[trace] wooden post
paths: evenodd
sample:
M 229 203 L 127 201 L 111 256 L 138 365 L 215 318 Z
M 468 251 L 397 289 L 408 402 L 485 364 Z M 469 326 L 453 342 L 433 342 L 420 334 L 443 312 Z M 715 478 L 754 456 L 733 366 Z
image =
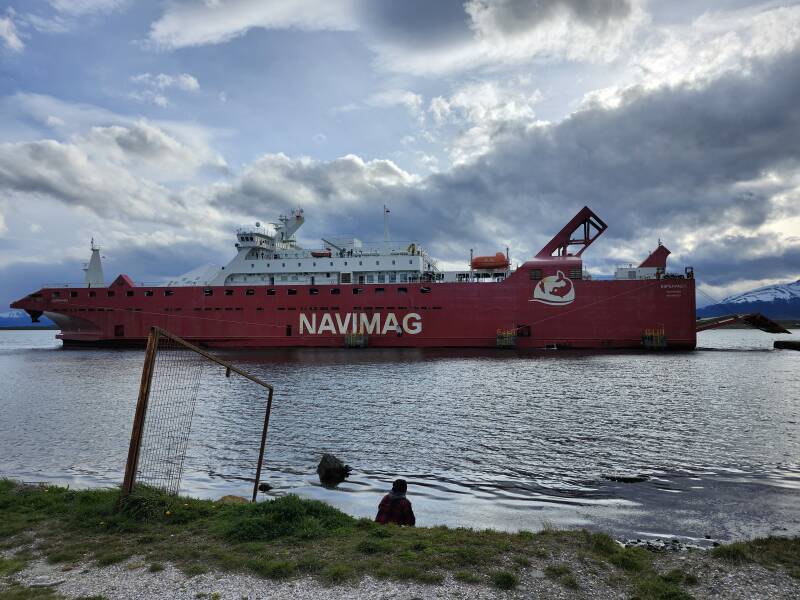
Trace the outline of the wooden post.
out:
M 159 338 L 159 329 L 152 327 L 149 335 L 146 349 L 138 400 L 134 418 L 127 461 L 122 489 L 122 498 L 127 497 L 132 492 L 135 482 L 148 403 L 155 359 Z
M 264 426 L 262 432 L 260 447 L 253 491 L 252 502 L 256 502 L 262 467 L 270 416 L 273 396 L 273 390 L 271 386 L 269 389 L 267 407 L 265 415 Z

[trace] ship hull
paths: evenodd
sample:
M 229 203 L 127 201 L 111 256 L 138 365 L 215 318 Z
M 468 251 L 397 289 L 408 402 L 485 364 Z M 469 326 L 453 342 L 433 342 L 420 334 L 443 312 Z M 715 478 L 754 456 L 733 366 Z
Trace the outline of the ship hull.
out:
M 636 349 L 646 347 L 689 350 L 696 346 L 694 280 L 690 278 L 639 280 L 572 280 L 569 298 L 537 299 L 536 284 L 520 269 L 502 282 L 424 283 L 301 286 L 151 287 L 135 286 L 122 276 L 107 288 L 45 288 L 11 305 L 34 314 L 42 313 L 56 323 L 66 346 L 127 346 L 144 344 L 151 326 L 157 326 L 192 342 L 215 348 L 345 347 L 349 346 L 437 348 L 512 348 Z M 658 333 L 657 344 L 651 344 L 653 331 Z

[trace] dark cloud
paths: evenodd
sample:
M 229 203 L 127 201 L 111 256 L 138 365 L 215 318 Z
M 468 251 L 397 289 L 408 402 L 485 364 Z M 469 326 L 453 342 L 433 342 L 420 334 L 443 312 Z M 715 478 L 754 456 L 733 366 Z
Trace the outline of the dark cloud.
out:
M 559 124 L 543 127 L 518 124 L 496 133 L 492 151 L 471 163 L 430 178 L 423 189 L 413 193 L 419 209 L 428 212 L 427 222 L 437 224 L 426 233 L 437 240 L 471 231 L 485 231 L 480 219 L 487 214 L 507 223 L 508 237 L 524 237 L 527 232 L 552 232 L 584 204 L 591 206 L 612 225 L 607 235 L 621 242 L 635 243 L 647 235 L 670 237 L 716 227 L 718 233 L 735 224 L 751 229 L 766 223 L 776 211 L 772 198 L 781 193 L 792 193 L 787 184 L 775 183 L 770 189 L 753 182 L 768 172 L 787 177 L 800 163 L 800 73 L 796 68 L 800 55 L 796 53 L 753 66 L 752 73 L 730 75 L 703 86 L 666 87 L 653 91 L 632 90 L 618 109 L 594 107 L 577 113 Z
M 472 35 L 469 25 L 469 19 L 464 9 L 464 0 L 406 0 L 399 2 L 392 0 L 371 0 L 362 4 L 362 15 L 367 35 L 391 44 L 423 45 L 430 47 L 442 46 L 471 39 Z
M 514 35 L 528 31 L 549 20 L 561 13 L 565 13 L 582 23 L 590 26 L 603 27 L 611 21 L 627 18 L 632 8 L 630 0 L 471 0 L 467 5 L 468 10 L 475 20 L 481 22 L 482 28 L 493 30 L 504 35 Z
M 702 281 L 715 286 L 724 286 L 736 280 L 753 281 L 774 279 L 787 280 L 795 278 L 800 271 L 800 241 L 788 246 L 776 245 L 774 236 L 765 235 L 749 236 L 725 236 L 721 239 L 702 242 L 694 251 L 692 257 L 693 265 L 698 273 L 702 274 Z

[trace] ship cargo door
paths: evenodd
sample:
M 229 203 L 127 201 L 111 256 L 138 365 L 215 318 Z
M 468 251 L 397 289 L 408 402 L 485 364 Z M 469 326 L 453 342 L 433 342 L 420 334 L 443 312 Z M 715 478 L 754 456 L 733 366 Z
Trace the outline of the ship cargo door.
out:
M 269 280 L 269 284 L 270 286 L 274 286 L 275 284 L 275 279 L 274 275 L 271 275 Z
M 313 285 L 315 284 L 315 276 L 312 275 L 310 278 L 310 284 Z
M 364 284 L 365 282 L 365 276 L 363 275 L 359 275 L 358 278 L 358 283 L 360 284 Z

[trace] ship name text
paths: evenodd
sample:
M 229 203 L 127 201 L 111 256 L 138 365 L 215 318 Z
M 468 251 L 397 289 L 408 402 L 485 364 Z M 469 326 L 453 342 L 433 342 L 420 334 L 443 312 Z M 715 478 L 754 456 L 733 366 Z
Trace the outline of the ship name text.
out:
M 318 320 L 318 314 L 313 314 L 300 313 L 299 318 L 299 335 L 307 334 L 318 335 L 326 333 L 343 335 L 350 333 L 360 333 L 374 335 L 400 334 L 404 333 L 415 335 L 422 332 L 422 317 L 417 313 L 409 313 L 399 317 L 393 311 L 385 314 L 377 313 L 372 314 L 360 313 L 323 313 Z

